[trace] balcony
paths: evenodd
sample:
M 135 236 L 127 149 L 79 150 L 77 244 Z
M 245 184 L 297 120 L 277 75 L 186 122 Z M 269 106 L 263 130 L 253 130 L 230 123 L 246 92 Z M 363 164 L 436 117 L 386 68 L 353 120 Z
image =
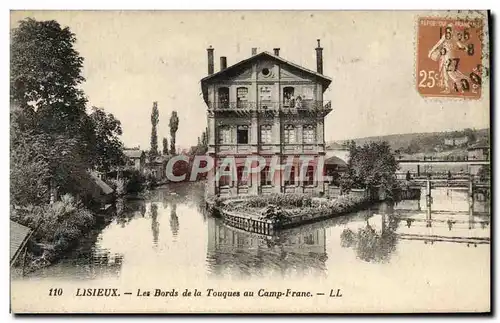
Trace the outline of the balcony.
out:
M 268 101 L 253 102 L 249 101 L 227 102 L 208 102 L 208 109 L 212 112 L 233 113 L 237 115 L 241 115 L 253 112 L 263 113 L 270 112 L 270 113 L 281 112 L 287 114 L 316 113 L 314 114 L 320 113 L 324 116 L 332 110 L 331 101 L 302 100 L 300 103 L 295 102 L 293 105 L 288 102 Z
M 209 148 L 209 151 L 222 155 L 248 155 L 257 153 L 261 155 L 272 155 L 276 154 L 293 155 L 301 154 L 314 155 L 324 152 L 324 144 L 312 143 L 277 143 L 269 144 L 271 143 L 248 144 L 230 144 L 220 143 Z

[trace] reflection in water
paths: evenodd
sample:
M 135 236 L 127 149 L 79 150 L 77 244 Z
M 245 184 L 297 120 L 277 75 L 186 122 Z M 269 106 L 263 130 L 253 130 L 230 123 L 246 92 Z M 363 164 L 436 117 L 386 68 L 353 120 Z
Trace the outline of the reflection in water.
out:
M 395 213 L 399 219 L 406 222 L 405 230 L 398 231 L 399 239 L 410 240 L 418 240 L 422 241 L 426 244 L 432 245 L 437 242 L 457 243 L 468 246 L 482 244 L 489 244 L 490 240 L 489 234 L 489 230 L 484 230 L 490 223 L 489 205 L 490 201 L 486 198 L 478 200 L 468 196 L 468 191 L 460 188 L 455 189 L 447 188 L 436 188 L 432 191 L 433 196 L 430 201 L 425 199 L 410 201 L 401 201 L 396 207 Z M 425 209 L 421 209 L 420 205 L 424 205 Z M 476 224 L 480 224 L 479 228 Z
M 340 237 L 342 247 L 350 247 L 354 249 L 358 258 L 367 262 L 385 262 L 389 261 L 391 253 L 395 251 L 397 242 L 398 241 L 396 231 L 399 225 L 399 220 L 395 217 L 383 214 L 379 217 L 381 218 L 380 232 L 377 232 L 370 223 L 370 219 L 366 219 L 366 225 L 355 232 L 348 228 L 343 230 Z
M 154 246 L 158 246 L 159 232 L 159 223 L 157 217 L 158 219 L 158 207 L 155 203 L 151 203 L 151 217 L 152 223 L 151 221 L 151 226 L 153 237 L 153 242 Z
M 146 205 L 144 201 L 138 200 L 130 201 L 126 201 L 122 199 L 118 199 L 116 203 L 116 213 L 115 218 L 117 223 L 121 225 L 121 227 L 125 227 L 125 225 L 129 223 L 134 217 L 140 214 L 144 217 L 146 210 Z
M 177 237 L 179 230 L 179 220 L 177 214 L 177 204 L 174 200 L 174 202 L 172 202 L 170 214 L 170 227 L 172 232 L 172 236 Z
M 325 262 L 327 258 L 326 247 L 325 229 L 298 228 L 281 232 L 273 236 L 269 236 L 251 233 L 232 228 L 225 225 L 218 219 L 208 218 L 208 235 L 207 258 L 209 271 L 216 276 L 260 276 L 277 274 L 281 276 L 287 276 L 304 273 L 325 276 L 326 272 Z
M 462 255 L 467 246 L 471 246 L 468 256 L 480 263 L 489 261 L 488 254 L 490 215 L 473 213 L 472 220 L 476 225 L 469 230 L 470 217 L 466 192 L 435 193 L 430 227 L 426 227 L 426 201 L 402 201 L 395 205 L 384 203 L 365 210 L 279 232 L 273 236 L 253 234 L 229 227 L 205 212 L 203 183 L 187 183 L 160 188 L 151 192 L 146 200 L 121 201 L 120 211 L 104 229 L 92 232 L 76 250 L 55 266 L 30 274 L 33 279 L 46 277 L 93 278 L 105 276 L 150 277 L 160 270 L 167 275 L 175 276 L 180 268 L 198 279 L 203 280 L 205 276 L 249 279 L 253 277 L 292 277 L 313 279 L 330 275 L 342 275 L 342 270 L 347 270 L 351 273 L 360 272 L 363 279 L 375 279 L 379 273 L 376 266 L 384 266 L 393 270 L 399 266 L 402 277 L 413 270 L 415 256 L 426 258 L 426 268 L 438 268 L 443 271 L 452 271 L 458 266 L 462 266 Z M 450 256 L 445 264 L 439 261 L 440 256 Z M 461 268 L 467 276 L 471 270 Z M 441 274 L 436 272 L 436 279 L 441 279 Z M 428 275 L 432 276 L 434 271 L 428 271 Z

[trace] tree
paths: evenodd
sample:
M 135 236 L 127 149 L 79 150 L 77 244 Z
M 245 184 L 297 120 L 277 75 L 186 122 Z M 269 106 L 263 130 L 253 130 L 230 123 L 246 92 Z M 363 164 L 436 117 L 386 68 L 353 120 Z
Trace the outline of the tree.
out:
M 92 165 L 91 157 L 93 133 L 90 120 L 85 111 L 86 99 L 83 92 L 78 87 L 85 80 L 81 74 L 83 59 L 74 48 L 76 37 L 67 27 L 62 29 L 56 21 L 38 21 L 29 18 L 20 22 L 18 27 L 12 31 L 11 42 L 10 88 L 11 120 L 11 195 L 14 204 L 43 203 L 55 196 L 56 190 L 71 192 L 81 191 L 88 183 L 87 171 Z
M 203 147 L 207 147 L 208 149 L 208 128 L 206 128 L 204 132 L 202 134 L 201 143 Z
M 167 155 L 169 151 L 168 143 L 168 139 L 165 137 L 163 137 L 163 141 L 162 145 L 163 147 L 162 151 L 163 155 Z
M 485 165 L 483 167 L 482 165 L 477 174 L 477 177 L 478 175 L 480 181 L 484 182 L 485 181 L 489 181 L 491 178 L 491 171 L 489 166 Z
M 477 140 L 476 131 L 473 129 L 467 128 L 463 130 L 465 136 L 467 137 L 469 142 L 475 142 Z
M 84 80 L 81 71 L 84 60 L 74 48 L 76 37 L 67 27 L 63 28 L 55 21 L 38 21 L 29 18 L 20 22 L 18 27 L 12 31 L 11 42 L 11 74 L 10 78 L 11 134 L 11 202 L 16 205 L 41 204 L 54 200 L 58 193 L 69 193 L 80 196 L 83 200 L 96 191 L 96 186 L 88 171 L 89 169 L 108 170 L 110 166 L 120 163 L 122 145 L 118 138 L 122 131 L 120 123 L 114 116 L 96 108 L 88 116 L 86 112 L 87 101 L 83 92 L 79 87 Z
M 26 132 L 20 132 L 15 121 L 16 117 L 14 112 L 11 133 L 11 199 L 13 204 L 22 205 L 47 203 L 57 197 L 57 192 L 85 195 L 86 188 L 90 190 L 89 175 L 86 170 L 91 166 L 87 163 L 88 158 L 80 154 L 80 140 L 63 134 L 39 133 L 34 130 Z
M 170 130 L 171 140 L 171 144 L 170 142 L 171 147 L 170 150 L 172 155 L 176 155 L 176 145 L 175 147 L 176 139 L 176 133 L 178 129 L 179 123 L 179 119 L 176 111 L 172 111 L 169 124 Z
M 387 142 L 372 142 L 361 146 L 357 146 L 353 143 L 350 144 L 350 158 L 348 164 L 348 170 L 341 182 L 350 185 L 350 187 L 365 188 L 371 190 L 379 185 L 390 198 L 392 195 L 392 191 L 397 184 L 395 173 L 398 168 L 398 163 Z
M 92 155 L 94 167 L 99 171 L 105 173 L 110 171 L 111 167 L 123 165 L 125 161 L 125 157 L 123 153 L 123 145 L 119 138 L 122 134 L 121 122 L 115 118 L 113 114 L 106 114 L 104 110 L 96 107 L 92 107 L 92 113 L 90 114 L 91 126 L 93 127 L 94 137 L 93 145 L 94 149 Z
M 19 27 L 13 30 L 11 38 L 10 91 L 11 104 L 18 106 L 32 117 L 34 125 L 47 132 L 78 134 L 82 126 L 82 120 L 85 116 L 85 109 L 86 99 L 83 92 L 77 87 L 85 80 L 81 73 L 83 59 L 74 48 L 76 40 L 75 35 L 67 28 L 62 28 L 55 20 L 45 21 L 39 21 L 29 18 L 19 22 Z
M 158 146 L 157 129 L 157 125 L 159 121 L 159 114 L 157 104 L 157 102 L 153 102 L 153 106 L 151 116 L 152 131 L 151 132 L 151 138 L 150 145 L 151 143 L 150 154 L 150 158 L 153 158 L 158 155 Z

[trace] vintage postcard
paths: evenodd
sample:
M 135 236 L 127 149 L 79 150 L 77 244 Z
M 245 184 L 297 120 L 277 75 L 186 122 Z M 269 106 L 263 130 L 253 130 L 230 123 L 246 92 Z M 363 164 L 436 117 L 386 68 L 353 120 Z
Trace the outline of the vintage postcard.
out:
M 488 11 L 10 11 L 10 303 L 12 313 L 431 313 L 450 312 L 487 313 L 491 311 L 491 266 L 490 15 Z

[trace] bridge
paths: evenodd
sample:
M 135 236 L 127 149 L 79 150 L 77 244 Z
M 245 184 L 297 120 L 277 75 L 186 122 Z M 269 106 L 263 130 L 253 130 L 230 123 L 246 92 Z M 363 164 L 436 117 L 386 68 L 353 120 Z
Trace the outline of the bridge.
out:
M 468 180 L 469 175 L 478 175 L 481 168 L 490 166 L 490 160 L 447 160 L 435 159 L 433 160 L 425 159 L 423 160 L 399 160 L 400 172 L 396 173 L 397 179 L 406 179 L 408 173 L 415 178 L 425 180 L 425 174 L 433 174 L 433 178 L 438 178 L 442 180 L 457 179 Z M 450 186 L 450 182 L 442 184 L 438 184 L 442 186 Z
M 404 180 L 404 181 L 408 187 L 413 188 L 427 187 L 429 185 L 433 188 L 439 187 L 462 188 L 474 189 L 475 188 L 490 188 L 491 186 L 490 180 L 482 180 L 484 181 L 467 176 L 468 177 L 443 178 L 425 178 L 421 177 L 417 178 L 414 178 L 409 181 Z
M 433 159 L 435 160 L 398 160 L 399 165 L 400 164 L 417 165 L 423 165 L 421 166 L 430 165 L 490 165 L 490 161 L 488 160 L 443 160 L 437 159 L 439 160 Z

